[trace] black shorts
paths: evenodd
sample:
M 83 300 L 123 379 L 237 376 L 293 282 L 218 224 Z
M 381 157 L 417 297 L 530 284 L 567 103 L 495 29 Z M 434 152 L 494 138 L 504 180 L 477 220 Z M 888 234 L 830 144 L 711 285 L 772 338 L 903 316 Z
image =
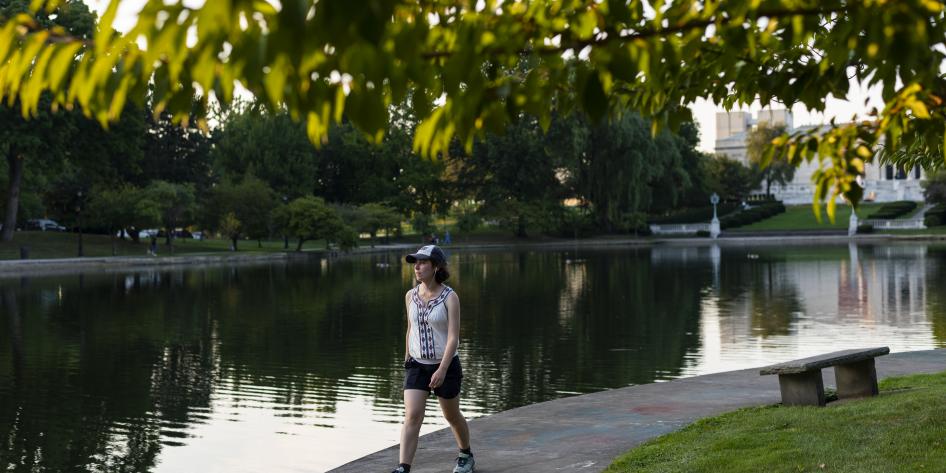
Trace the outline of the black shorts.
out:
M 433 373 L 439 368 L 440 364 L 423 364 L 411 358 L 404 363 L 405 373 L 404 389 L 416 389 L 431 392 L 429 385 Z M 459 356 L 455 356 L 449 366 L 443 382 L 439 387 L 432 390 L 439 398 L 450 399 L 454 398 L 460 394 L 462 374 L 462 368 L 460 363 Z

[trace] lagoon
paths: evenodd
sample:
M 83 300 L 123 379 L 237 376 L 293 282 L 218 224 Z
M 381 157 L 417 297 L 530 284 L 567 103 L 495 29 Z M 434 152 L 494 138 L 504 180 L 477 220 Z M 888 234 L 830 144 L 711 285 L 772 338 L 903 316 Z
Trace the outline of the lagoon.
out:
M 404 326 L 403 294 L 412 284 L 412 270 L 394 253 L 301 262 L 0 279 L 0 464 L 12 471 L 324 471 L 398 442 L 400 398 Z M 946 347 L 946 245 L 930 243 L 677 246 L 452 251 L 450 284 L 460 294 L 463 316 L 460 352 L 464 365 L 463 409 L 471 418 L 574 394 L 756 366 L 843 348 L 887 345 L 893 352 Z M 422 434 L 446 425 L 431 408 Z

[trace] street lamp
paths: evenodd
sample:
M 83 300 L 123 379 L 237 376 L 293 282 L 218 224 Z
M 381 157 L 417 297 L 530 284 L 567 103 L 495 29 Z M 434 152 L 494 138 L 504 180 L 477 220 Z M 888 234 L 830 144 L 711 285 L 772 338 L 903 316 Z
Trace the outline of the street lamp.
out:
M 717 216 L 717 205 L 720 199 L 718 194 L 714 192 L 710 197 L 710 201 L 713 206 L 713 216 L 710 227 L 710 234 L 711 238 L 715 239 L 719 236 L 720 232 L 720 224 L 719 220 Z
M 284 250 L 288 250 L 288 230 L 285 228 L 283 228 L 284 238 Z M 284 205 L 288 205 L 288 196 L 283 194 L 282 198 Z
M 77 216 L 78 238 L 78 257 L 84 257 L 83 246 L 82 232 L 81 217 L 81 206 L 83 191 L 78 189 L 77 194 L 76 209 Z

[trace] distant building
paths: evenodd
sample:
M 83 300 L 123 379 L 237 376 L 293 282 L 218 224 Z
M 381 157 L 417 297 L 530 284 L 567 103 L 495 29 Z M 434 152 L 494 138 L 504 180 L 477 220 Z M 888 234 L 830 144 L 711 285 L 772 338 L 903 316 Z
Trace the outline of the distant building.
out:
M 760 110 L 755 118 L 748 112 L 741 111 L 716 113 L 716 136 L 715 152 L 748 165 L 747 146 L 748 132 L 761 123 L 769 123 L 773 125 L 785 125 L 788 131 L 803 131 L 818 127 L 817 125 L 795 128 L 791 111 L 783 110 Z M 924 201 L 921 182 L 926 176 L 920 167 L 909 170 L 897 169 L 890 165 L 869 164 L 866 168 L 863 184 L 865 188 L 865 200 L 870 201 L 885 202 L 901 200 Z M 819 167 L 819 161 L 815 160 L 810 163 L 803 163 L 797 168 L 793 181 L 783 186 L 774 183 L 771 188 L 774 196 L 788 204 L 810 203 L 814 190 L 811 176 Z M 765 189 L 759 189 L 760 194 Z

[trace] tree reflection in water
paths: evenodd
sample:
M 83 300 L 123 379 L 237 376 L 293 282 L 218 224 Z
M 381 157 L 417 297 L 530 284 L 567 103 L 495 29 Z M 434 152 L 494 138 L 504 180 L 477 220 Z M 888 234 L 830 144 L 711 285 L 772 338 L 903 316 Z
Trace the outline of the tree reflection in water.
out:
M 168 458 L 222 432 L 237 438 L 251 419 L 269 419 L 241 451 L 223 441 L 223 450 L 200 451 L 209 461 L 222 454 L 240 461 L 272 444 L 306 445 L 298 457 L 261 459 L 264 469 L 281 460 L 296 462 L 327 457 L 324 469 L 360 455 L 350 439 L 381 442 L 376 448 L 395 442 L 401 413 L 402 354 L 405 326 L 403 294 L 414 285 L 412 269 L 396 254 L 377 254 L 328 261 L 41 278 L 0 281 L 0 462 L 16 471 L 122 470 L 139 471 L 169 469 Z M 450 285 L 457 289 L 464 310 L 460 349 L 464 366 L 464 409 L 476 416 L 574 394 L 668 379 L 700 371 L 701 357 L 714 357 L 725 370 L 728 358 L 704 353 L 710 349 L 728 351 L 727 357 L 745 358 L 739 347 L 753 346 L 753 356 L 768 356 L 759 345 L 794 346 L 799 336 L 821 341 L 811 330 L 841 325 L 856 336 L 857 324 L 873 323 L 873 333 L 894 334 L 905 348 L 920 330 L 913 321 L 930 322 L 935 339 L 946 346 L 946 266 L 941 249 L 918 254 L 881 248 L 861 248 L 857 263 L 844 247 L 821 249 L 754 248 L 758 259 L 746 259 L 746 248 L 658 247 L 648 248 L 555 251 L 453 252 Z M 710 298 L 718 309 L 711 332 L 703 308 Z M 916 301 L 922 301 L 929 317 L 916 315 Z M 805 332 L 797 322 L 804 317 L 815 328 Z M 706 334 L 720 336 L 707 347 Z M 917 261 L 925 261 L 925 271 L 916 272 Z

